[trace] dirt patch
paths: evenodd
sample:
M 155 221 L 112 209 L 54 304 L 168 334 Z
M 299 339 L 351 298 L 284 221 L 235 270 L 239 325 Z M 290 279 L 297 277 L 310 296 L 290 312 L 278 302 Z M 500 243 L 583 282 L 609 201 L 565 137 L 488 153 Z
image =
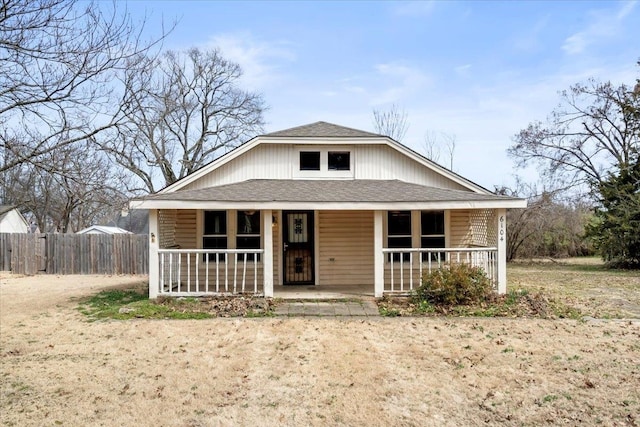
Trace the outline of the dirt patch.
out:
M 375 319 L 333 318 L 219 318 L 203 320 L 141 320 L 89 322 L 77 309 L 78 299 L 105 289 L 127 288 L 142 283 L 143 277 L 97 277 L 93 276 L 8 278 L 0 277 L 0 424 L 22 426 L 61 425 L 156 425 L 160 426 L 293 425 L 398 425 L 402 426 L 515 425 L 609 425 L 632 426 L 640 424 L 640 322 L 578 322 L 573 320 L 434 318 L 379 318 Z

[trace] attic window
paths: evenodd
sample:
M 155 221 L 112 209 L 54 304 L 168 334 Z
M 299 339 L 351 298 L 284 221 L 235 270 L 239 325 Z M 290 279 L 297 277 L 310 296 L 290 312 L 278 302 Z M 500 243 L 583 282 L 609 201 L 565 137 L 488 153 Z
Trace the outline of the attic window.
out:
M 328 170 L 350 170 L 350 152 L 328 152 Z
M 320 152 L 317 151 L 311 152 L 300 151 L 300 170 L 305 170 L 320 171 Z

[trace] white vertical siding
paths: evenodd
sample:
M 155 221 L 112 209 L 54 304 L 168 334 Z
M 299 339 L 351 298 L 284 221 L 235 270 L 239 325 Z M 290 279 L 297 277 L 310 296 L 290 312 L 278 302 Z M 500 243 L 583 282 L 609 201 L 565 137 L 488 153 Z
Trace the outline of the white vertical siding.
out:
M 198 180 L 184 187 L 184 190 L 203 188 L 254 179 L 293 179 L 294 173 L 298 169 L 296 150 L 301 144 L 261 144 L 209 173 Z M 365 144 L 359 145 L 355 144 L 350 147 L 352 154 L 354 179 L 390 180 L 395 179 L 413 183 L 441 188 L 464 190 L 463 186 L 457 183 L 386 145 Z M 327 145 L 310 145 L 310 149 L 318 150 L 325 154 L 335 146 Z M 328 173 L 317 176 L 313 179 L 331 179 L 339 175 Z M 344 175 L 338 178 L 344 179 Z
M 356 157 L 355 176 L 356 179 L 364 179 L 387 180 L 397 179 L 403 181 L 440 188 L 464 190 L 465 188 L 446 177 L 428 168 L 388 146 L 384 145 L 361 145 L 356 147 L 357 153 Z
M 374 272 L 374 248 L 373 211 L 319 211 L 319 253 L 317 258 L 319 263 L 319 285 L 369 285 L 373 290 Z
M 225 164 L 209 173 L 198 180 L 184 187 L 184 190 L 196 189 L 244 181 L 251 179 L 291 179 L 291 145 L 273 144 L 260 144 L 232 161 Z

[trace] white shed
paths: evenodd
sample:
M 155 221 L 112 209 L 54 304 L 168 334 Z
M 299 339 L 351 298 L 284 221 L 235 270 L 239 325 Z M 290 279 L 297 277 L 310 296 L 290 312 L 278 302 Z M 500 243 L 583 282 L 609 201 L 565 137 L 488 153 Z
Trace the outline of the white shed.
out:
M 15 206 L 7 205 L 0 205 L 0 232 L 5 233 L 28 233 L 30 228 L 28 223 L 24 217 Z

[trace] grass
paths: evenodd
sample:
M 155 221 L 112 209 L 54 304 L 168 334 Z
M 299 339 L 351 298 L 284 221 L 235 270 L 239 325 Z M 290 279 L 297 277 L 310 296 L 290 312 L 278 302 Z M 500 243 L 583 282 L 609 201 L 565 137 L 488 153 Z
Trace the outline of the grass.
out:
M 206 319 L 216 317 L 245 317 L 252 318 L 273 316 L 270 302 L 264 300 L 244 297 L 198 298 L 191 297 L 183 298 L 159 298 L 155 301 L 148 299 L 147 289 L 130 289 L 128 290 L 105 290 L 80 302 L 78 309 L 92 321 L 104 319 L 126 320 L 135 318 L 152 319 Z
M 598 258 L 571 258 L 553 262 L 530 262 L 532 261 L 510 263 L 507 270 L 509 287 L 522 289 L 531 293 L 543 293 L 553 300 L 558 301 L 579 311 L 583 314 L 597 318 L 640 318 L 640 271 L 634 270 L 611 269 L 606 267 Z M 576 314 L 570 310 L 557 307 L 560 312 L 565 311 L 565 317 L 572 317 Z
M 508 294 L 495 298 L 491 298 L 478 304 L 443 307 L 431 305 L 423 301 L 413 301 L 409 298 L 398 298 L 388 297 L 379 302 L 381 314 L 388 316 L 445 315 L 467 317 L 528 317 L 581 319 L 586 316 L 605 319 L 628 318 L 640 318 L 640 271 L 612 269 L 608 268 L 597 258 L 573 258 L 559 261 L 540 260 L 510 263 L 508 267 Z
M 213 315 L 204 311 L 199 301 L 194 298 L 176 299 L 170 302 L 166 300 L 154 301 L 148 299 L 148 293 L 137 290 L 105 290 L 80 303 L 79 311 L 88 316 L 90 320 L 108 319 L 125 320 L 134 318 L 157 319 L 200 319 L 213 317 Z

